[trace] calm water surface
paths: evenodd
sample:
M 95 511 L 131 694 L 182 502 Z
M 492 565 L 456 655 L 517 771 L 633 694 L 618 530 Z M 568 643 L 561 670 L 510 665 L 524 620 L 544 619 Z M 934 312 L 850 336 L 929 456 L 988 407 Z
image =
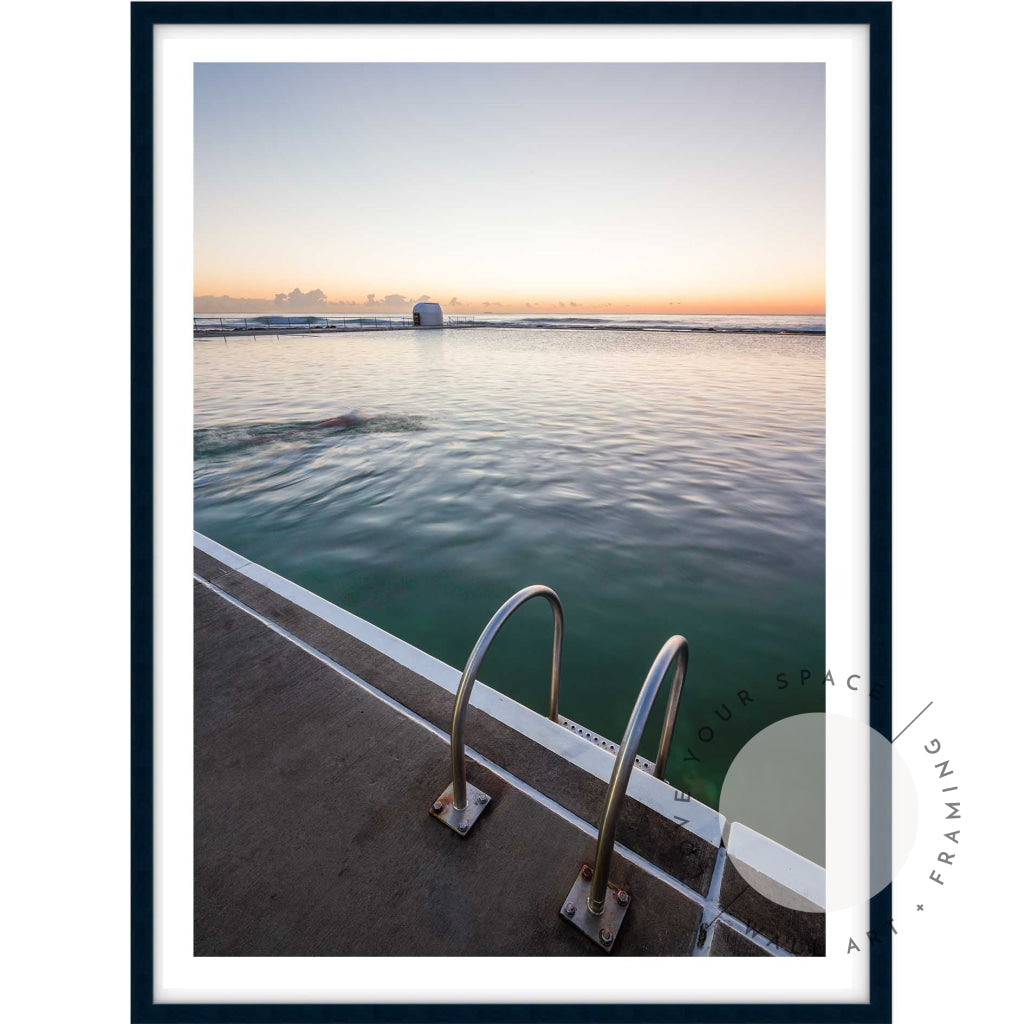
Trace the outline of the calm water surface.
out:
M 691 662 L 667 779 L 716 807 L 722 778 L 734 754 L 760 727 L 787 715 L 823 709 L 825 544 L 824 336 L 752 335 L 490 327 L 475 329 L 195 341 L 195 525 L 199 531 L 461 669 L 480 630 L 503 600 L 525 584 L 544 583 L 557 589 L 566 611 L 561 711 L 610 738 L 620 738 L 640 684 L 664 639 L 679 631 L 691 640 Z M 531 602 L 497 639 L 481 675 L 488 684 L 545 713 L 550 657 L 550 612 L 544 602 Z M 640 750 L 654 756 L 664 693 Z M 318 430 L 318 421 L 357 411 L 355 425 Z M 775 678 L 781 671 L 793 682 L 781 692 Z M 813 672 L 813 682 L 799 686 L 801 668 Z M 743 688 L 753 700 L 743 705 L 736 695 Z

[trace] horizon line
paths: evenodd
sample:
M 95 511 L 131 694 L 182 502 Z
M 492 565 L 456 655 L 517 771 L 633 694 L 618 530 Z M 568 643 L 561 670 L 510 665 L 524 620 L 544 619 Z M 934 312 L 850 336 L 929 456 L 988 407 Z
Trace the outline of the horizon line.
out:
M 740 312 L 708 311 L 666 311 L 649 308 L 631 308 L 628 312 L 582 308 L 573 310 L 544 308 L 497 310 L 468 310 L 461 303 L 454 308 L 442 303 L 436 303 L 447 311 L 456 310 L 467 315 L 628 315 L 638 314 L 661 315 L 703 316 L 826 316 L 826 310 L 774 312 L 761 310 Z M 356 308 L 333 310 L 295 308 L 291 309 L 283 308 L 256 310 L 230 309 L 207 311 L 193 309 L 193 316 L 239 315 L 246 314 L 254 316 L 269 315 L 309 315 L 334 316 L 373 314 L 378 315 L 399 315 L 412 313 L 413 302 L 408 309 Z M 420 301 L 436 301 L 430 299 Z

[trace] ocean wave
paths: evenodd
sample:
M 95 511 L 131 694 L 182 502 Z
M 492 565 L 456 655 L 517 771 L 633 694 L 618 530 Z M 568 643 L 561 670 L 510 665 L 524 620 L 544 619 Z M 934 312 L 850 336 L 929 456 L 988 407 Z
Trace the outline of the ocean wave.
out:
M 649 331 L 691 333 L 825 335 L 825 317 L 821 315 L 795 315 L 597 314 L 456 314 L 446 315 L 446 325 L 450 327 L 488 327 L 514 329 Z M 347 329 L 387 329 L 391 327 L 413 327 L 409 314 L 378 315 L 368 314 L 324 315 L 320 316 L 226 314 L 215 316 L 195 316 L 194 329 L 201 333 L 253 333 L 281 331 L 300 333 Z

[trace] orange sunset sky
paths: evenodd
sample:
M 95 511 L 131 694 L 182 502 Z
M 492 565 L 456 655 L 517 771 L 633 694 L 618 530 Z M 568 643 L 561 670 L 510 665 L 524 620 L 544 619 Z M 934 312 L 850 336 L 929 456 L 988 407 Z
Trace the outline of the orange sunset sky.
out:
M 811 64 L 198 64 L 195 75 L 195 312 L 406 310 L 427 296 L 454 312 L 824 313 L 824 67 Z

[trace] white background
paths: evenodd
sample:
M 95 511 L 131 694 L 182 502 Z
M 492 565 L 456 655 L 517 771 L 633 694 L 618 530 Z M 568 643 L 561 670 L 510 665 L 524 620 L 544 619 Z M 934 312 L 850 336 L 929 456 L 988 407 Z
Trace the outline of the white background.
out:
M 51 4 L 31 19 L 24 4 L 6 24 L 4 254 L 8 300 L 4 384 L 8 541 L 4 592 L 6 712 L 3 749 L 6 808 L 4 939 L 9 1014 L 15 1020 L 128 1018 L 128 336 L 128 4 Z M 1020 898 L 1014 882 L 1017 826 L 1013 754 L 1021 744 L 1020 587 L 1022 320 L 1017 307 L 1022 289 L 1019 129 L 1021 16 L 1009 4 L 896 0 L 895 13 L 894 595 L 896 723 L 933 701 L 920 738 L 941 735 L 957 762 L 964 815 L 961 850 L 933 916 L 901 933 L 895 943 L 896 1021 L 1005 1019 L 1014 998 Z M 65 323 L 89 313 L 91 321 L 69 331 Z M 44 324 L 60 313 L 60 329 Z

